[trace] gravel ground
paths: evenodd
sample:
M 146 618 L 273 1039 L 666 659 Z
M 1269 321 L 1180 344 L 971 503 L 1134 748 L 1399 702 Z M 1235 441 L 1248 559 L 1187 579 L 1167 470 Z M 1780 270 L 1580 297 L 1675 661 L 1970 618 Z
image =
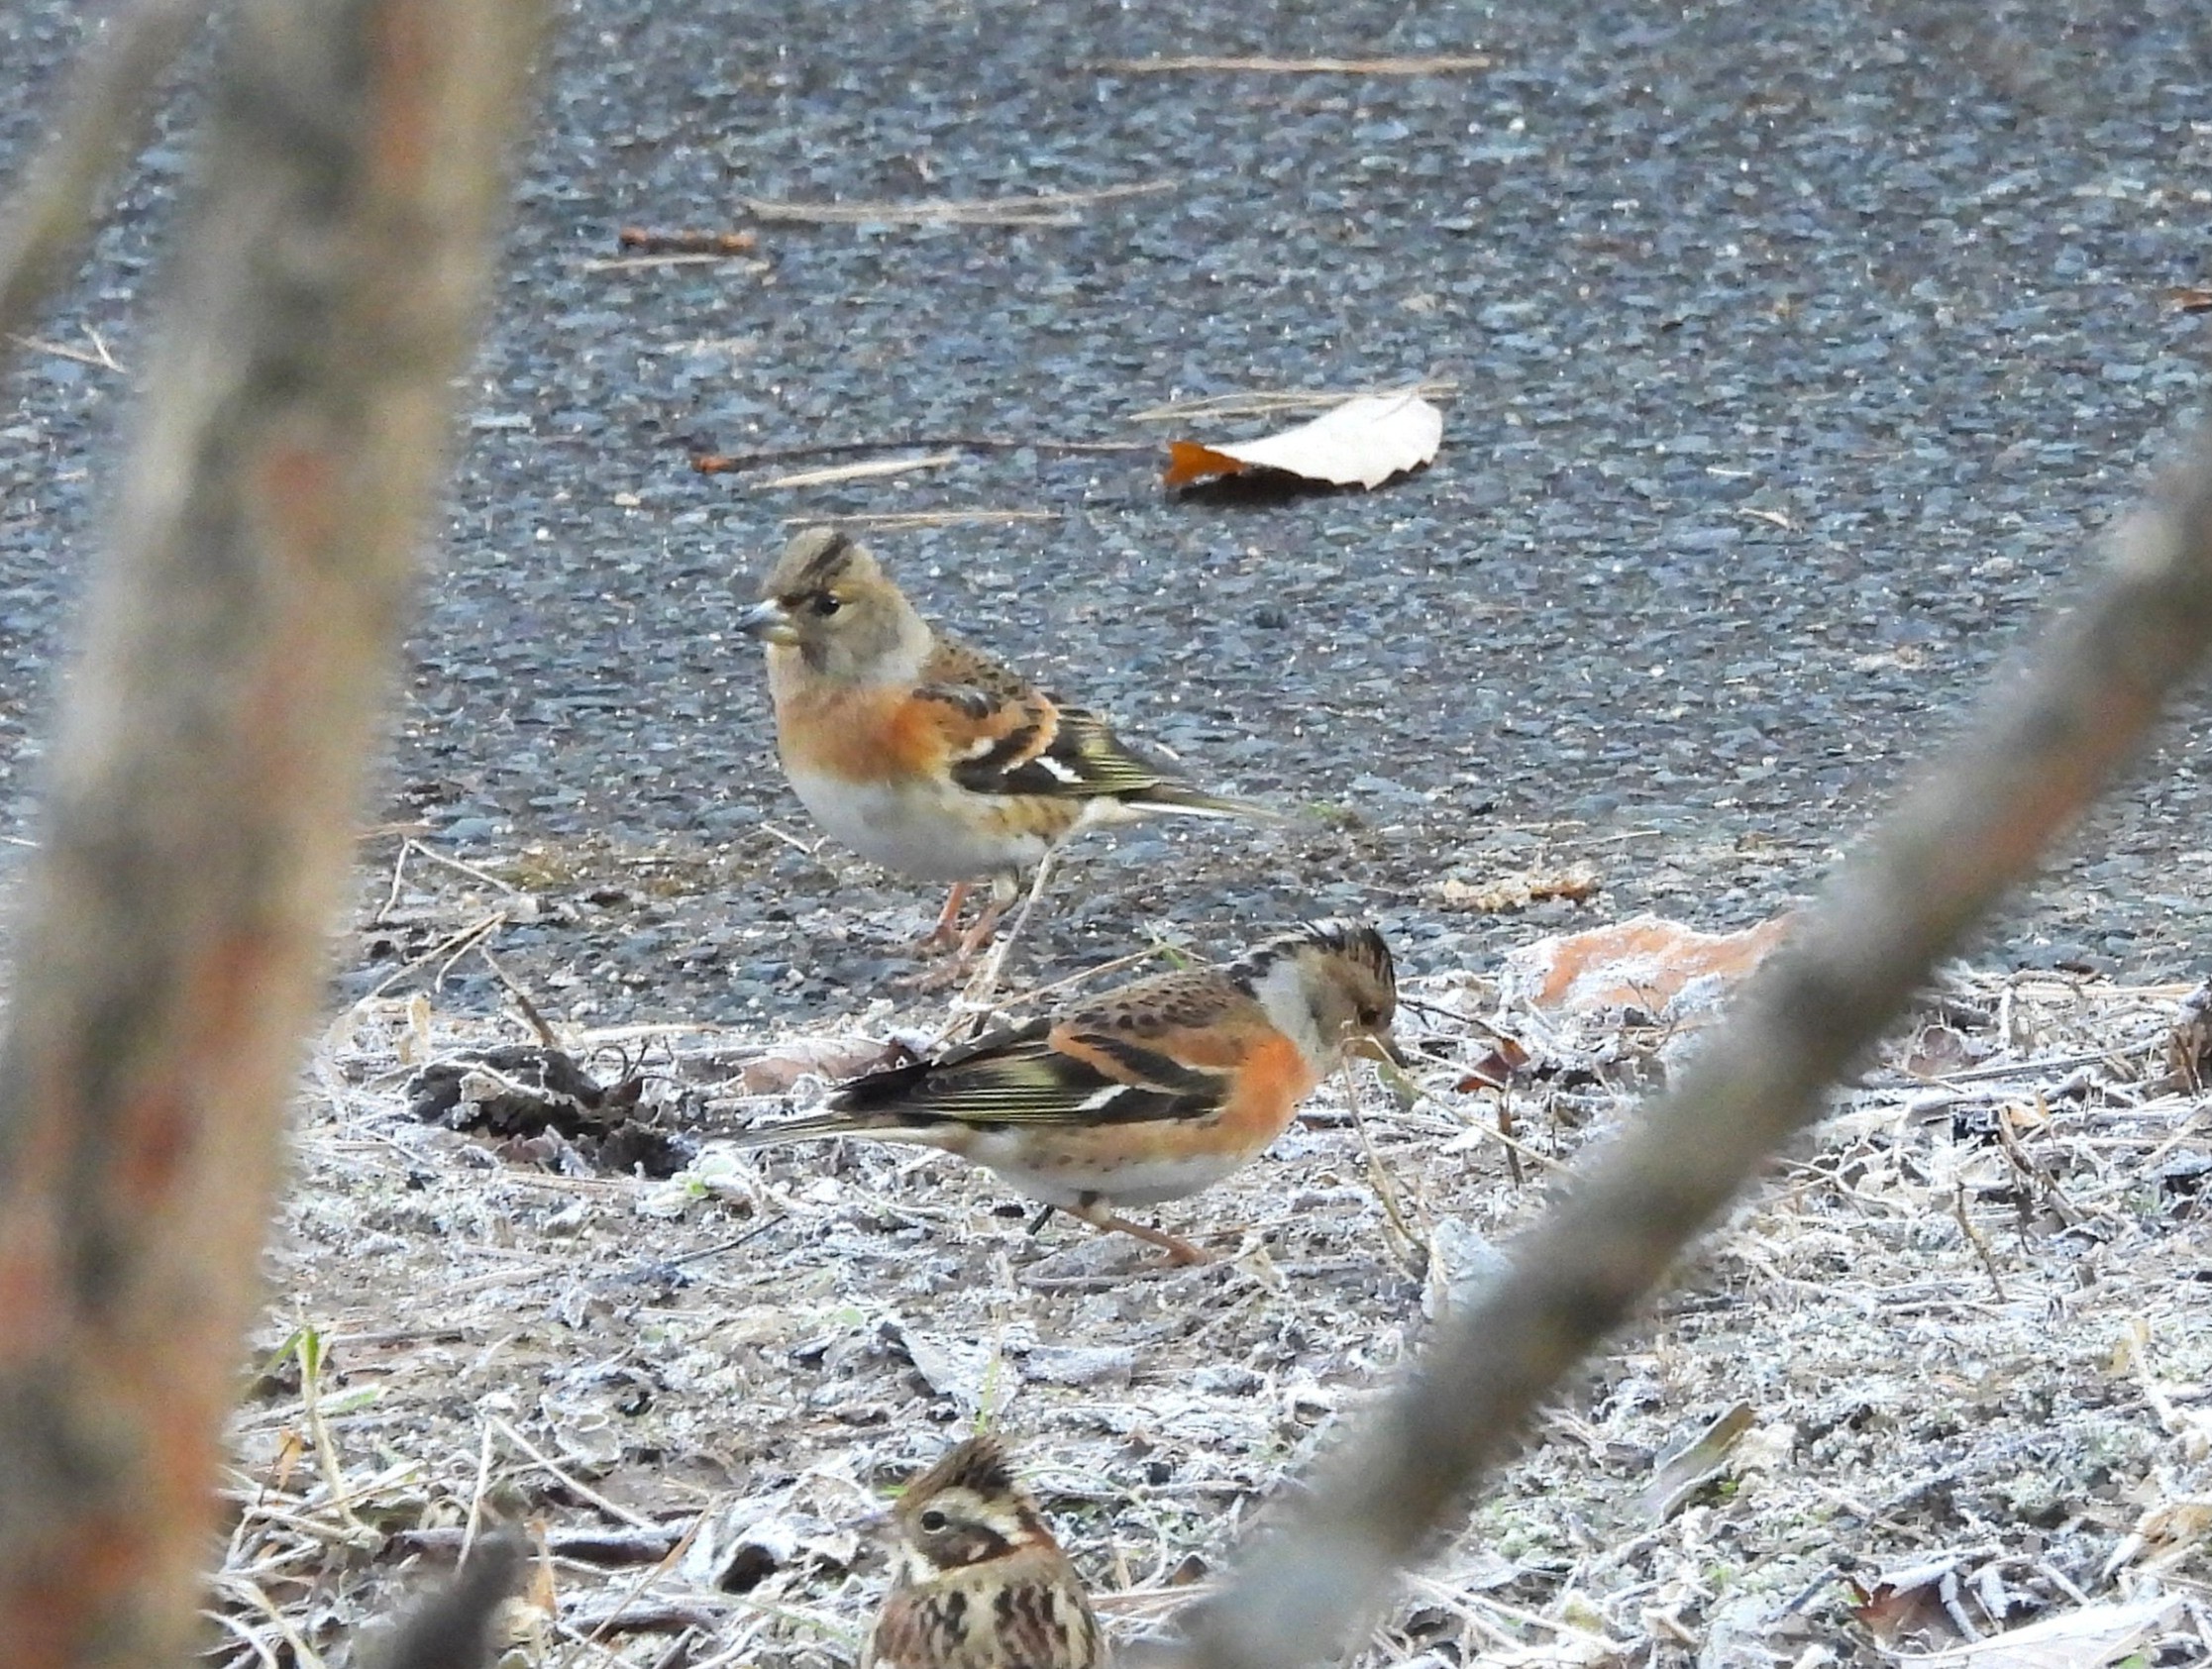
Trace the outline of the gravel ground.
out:
M 1121 952 L 1152 928 L 1222 946 L 1318 908 L 1376 915 L 1419 969 L 1480 965 L 1530 925 L 1437 909 L 1438 887 L 1577 859 L 1599 866 L 1605 914 L 1653 907 L 1718 926 L 1745 922 L 1804 892 L 2049 601 L 2202 402 L 2205 323 L 2168 294 L 2204 279 L 2212 47 L 2196 7 L 2006 7 L 1968 34 L 1939 5 L 1401 7 L 962 5 L 675 7 L 583 0 L 563 32 L 439 557 L 415 633 L 385 810 L 558 905 L 498 936 L 512 968 L 568 1018 L 802 1016 L 879 990 L 933 900 L 816 840 L 774 769 L 758 656 L 729 623 L 792 519 L 923 510 L 1029 509 L 1053 519 L 872 534 L 923 606 L 1183 755 L 1201 777 L 1310 812 L 1284 831 L 1153 829 L 1085 844 L 1028 955 L 1040 975 Z M 1436 467 L 1377 492 L 1259 503 L 1169 498 L 1148 456 L 965 449 L 954 466 L 895 479 L 764 491 L 770 469 L 701 477 L 685 453 L 967 436 L 1020 441 L 1164 439 L 1138 410 L 1222 393 L 1399 383 L 1427 374 L 1457 381 Z M 112 470 L 124 375 L 43 353 L 14 375 L 0 432 L 0 806 L 25 829 L 57 637 Z M 2196 702 L 2137 785 L 1988 954 L 2003 961 L 2182 978 L 2212 886 Z M 1140 186 L 1058 227 L 764 225 L 757 262 L 606 266 L 618 225 L 727 226 L 740 199 L 980 198 Z M 47 338 L 141 359 L 140 286 L 191 149 L 181 109 Z M 1487 53 L 1489 69 L 1409 76 L 1129 71 L 1108 60 L 1190 52 Z M 76 9 L 41 3 L 0 16 L 0 162 L 21 155 Z M 420 947 L 369 934 L 351 991 Z
M 685 5 L 579 0 L 562 37 L 376 813 L 468 871 L 371 839 L 339 984 L 350 997 L 481 939 L 551 1019 L 636 1053 L 651 1022 L 725 1024 L 718 1045 L 912 1017 L 887 982 L 936 900 L 824 847 L 773 770 L 760 667 L 729 625 L 795 519 L 1016 509 L 1048 518 L 869 532 L 923 606 L 1186 757 L 1205 781 L 1299 811 L 1278 830 L 1149 828 L 1081 846 L 1022 959 L 1027 984 L 1167 935 L 1219 949 L 1317 910 L 1371 913 L 1439 1000 L 1540 931 L 1642 908 L 1740 926 L 1803 894 L 2050 602 L 2204 403 L 2204 331 L 2169 292 L 2210 281 L 2212 30 L 2199 7 L 1908 4 L 1440 6 Z M 581 1528 L 602 1518 L 516 1441 L 652 1521 L 713 1532 L 652 1582 L 561 1564 L 559 1626 L 640 1600 L 702 1608 L 694 1638 L 763 1663 L 840 1660 L 877 1588 L 849 1535 L 857 1500 L 928 1456 L 999 1381 L 1048 1503 L 1125 1631 L 1158 1617 L 1343 1410 L 1362 1402 L 1546 1191 L 1475 1136 L 1483 1102 L 1377 1116 L 1377 1141 L 1422 1241 L 1393 1242 L 1338 1103 L 1191 1212 L 1239 1255 L 1201 1272 L 1127 1277 L 1106 1241 L 1025 1241 L 987 1178 L 874 1151 L 775 1155 L 717 1191 L 557 1171 L 407 1119 L 399 1085 L 429 1055 L 511 1035 L 489 968 L 463 957 L 433 1002 L 398 982 L 327 1034 L 272 1277 L 271 1371 L 240 1425 L 241 1511 L 217 1610 L 266 1645 L 271 1604 L 320 1642 L 388 1599 L 397 1528 L 452 1532 L 482 1503 Z M 1430 1663 L 1873 1662 L 1878 1644 L 1950 1638 L 1884 1614 L 1879 1572 L 1975 1631 L 2152 1591 L 2205 1593 L 2200 1095 L 2151 1083 L 2177 988 L 2123 991 L 2066 975 L 1974 984 L 1953 1044 L 1906 1050 L 1695 1266 L 1693 1287 L 1606 1360 L 1389 1623 L 1380 1655 Z M 62 625 L 115 471 L 117 415 L 146 343 L 140 292 L 191 153 L 186 100 L 0 411 L 0 855 L 22 851 Z M 2211 883 L 2199 702 L 1984 961 L 2191 982 Z M 1164 439 L 1147 407 L 1255 390 L 1369 386 L 1453 381 L 1437 465 L 1373 494 L 1170 499 L 1149 458 L 1043 444 Z M 1048 227 L 765 224 L 755 261 L 608 265 L 620 225 L 726 226 L 743 199 L 961 199 L 1132 188 Z M 929 471 L 810 489 L 691 471 L 685 452 L 1001 440 Z M 28 0 L 0 13 L 0 166 L 21 157 L 80 9 Z M 1127 71 L 1108 60 L 1189 53 L 1487 53 L 1484 70 L 1410 76 Z M 1742 1404 L 1753 1425 L 1669 1518 L 1643 1504 L 1660 1454 Z M 1621 1111 L 1604 1090 L 1530 1093 L 1528 1139 L 1564 1159 Z M 1467 901 L 1583 863 L 1603 878 L 1596 899 L 1493 915 Z M 328 1407 L 285 1378 L 278 1347 L 296 1324 L 326 1338 Z M 2201 1658 L 2206 1623 L 2165 1617 L 2161 1662 Z M 620 1661 L 666 1661 L 625 1613 Z M 1877 1601 L 1854 1618 L 1844 1566 Z
M 972 1166 L 862 1141 L 739 1155 L 710 1140 L 677 1178 L 598 1174 L 559 1137 L 466 1135 L 410 1117 L 410 1067 L 512 1039 L 494 1020 L 435 1016 L 416 998 L 363 1002 L 326 1033 L 255 1355 L 264 1371 L 239 1415 L 218 1664 L 290 1663 L 276 1617 L 340 1669 L 356 1618 L 386 1613 L 487 1513 L 531 1522 L 551 1552 L 504 1669 L 597 1665 L 824 1669 L 848 1661 L 882 1594 L 884 1562 L 855 1528 L 899 1482 L 981 1418 L 1009 1437 L 1119 1639 L 1162 1628 L 1305 1468 L 1500 1263 L 1502 1243 L 1547 1205 L 1560 1164 L 1631 1116 L 1631 1093 L 1683 1038 L 1669 1027 L 1535 1012 L 1463 976 L 1428 976 L 1401 1029 L 1430 1095 L 1409 1106 L 1368 1086 L 1359 1129 L 1339 1079 L 1265 1158 L 1200 1196 L 1147 1213 L 1220 1255 L 1183 1270 L 1129 1239 L 1055 1223 L 1025 1235 L 1025 1205 Z M 2094 1668 L 2117 1654 L 2113 1607 L 2142 1619 L 2144 1669 L 2212 1662 L 2212 1331 L 2203 1322 L 2206 1096 L 2167 1066 L 2180 990 L 2030 974 L 1948 979 L 1926 1013 L 1677 1277 L 1677 1289 L 1563 1393 L 1475 1512 L 1440 1534 L 1355 1669 L 1878 1669 L 1890 1656 L 2071 1619 L 2114 1651 L 2036 1659 L 2012 1642 L 1920 1669 Z M 876 1053 L 880 1038 L 827 1027 L 764 1045 L 757 1029 L 637 1036 L 573 1039 L 604 1083 L 632 1059 L 647 1127 L 712 1133 L 812 1101 L 828 1061 Z M 1533 1050 L 1511 1095 L 1519 1164 L 1500 1150 L 1494 1097 L 1452 1089 L 1495 1045 L 1481 1014 Z M 462 1102 L 516 1107 L 522 1062 L 462 1082 Z M 310 1331 L 322 1372 L 303 1384 L 297 1342 Z

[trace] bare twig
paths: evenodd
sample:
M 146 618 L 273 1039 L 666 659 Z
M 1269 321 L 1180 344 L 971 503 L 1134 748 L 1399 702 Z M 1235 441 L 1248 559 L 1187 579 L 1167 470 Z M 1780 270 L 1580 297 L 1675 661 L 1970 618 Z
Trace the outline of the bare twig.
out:
M 734 472 L 750 468 L 815 458 L 893 451 L 945 450 L 996 452 L 1016 451 L 1080 454 L 1153 453 L 1159 449 L 1152 443 L 1056 440 L 1045 438 L 977 436 L 941 436 L 820 443 L 755 450 L 736 454 L 694 453 L 689 460 L 693 469 L 703 474 Z
M 66 277 L 103 206 L 111 176 L 136 149 L 151 118 L 155 87 L 191 38 L 205 15 L 208 0 L 136 0 L 115 10 L 79 60 L 53 104 L 54 127 L 44 149 L 31 161 L 20 184 L 0 208 L 0 343 L 19 345 L 44 299 Z M 51 353 L 67 353 L 47 343 L 37 345 Z M 0 348 L 0 371 L 5 371 L 8 355 Z
M 1767 1155 L 1821 1112 L 1827 1090 L 1896 1017 L 1936 965 L 2078 815 L 2140 745 L 2169 693 L 2194 670 L 2212 637 L 2212 436 L 2152 506 L 2120 532 L 2109 573 L 2052 634 L 2027 677 L 2002 688 L 1967 737 L 1933 768 L 1743 991 L 1735 1013 L 1662 1095 L 1596 1159 L 1564 1204 L 1522 1240 L 1510 1274 L 1447 1322 L 1418 1371 L 1324 1465 L 1317 1494 L 1290 1527 L 1255 1550 L 1224 1595 L 1185 1617 L 1191 1643 L 1169 1654 L 1191 1669 L 1275 1669 L 1335 1657 L 1354 1639 L 1393 1575 L 1470 1484 L 1510 1454 L 1523 1423 L 1597 1339 L 1622 1322 Z
M 1954 1217 L 1963 1235 L 1981 1263 L 1991 1283 L 1995 1299 L 2001 1304 L 2007 1302 L 2007 1294 L 1992 1252 L 1985 1237 L 1971 1221 L 1964 1183 L 1954 1184 L 1951 1203 Z
M 1168 73 L 1216 71 L 1273 74 L 1429 75 L 1468 72 L 1493 67 L 1492 55 L 1477 53 L 1351 58 L 1341 57 L 1293 58 L 1258 55 L 1193 55 L 1102 60 L 1093 67 L 1116 73 Z
M 978 508 L 929 511 L 884 512 L 860 514 L 840 514 L 837 518 L 840 525 L 848 527 L 869 526 L 895 530 L 912 528 L 1055 521 L 1061 519 L 1062 512 L 1030 509 L 988 509 Z M 782 525 L 791 527 L 810 525 L 821 519 L 817 516 L 782 517 Z
M 581 1482 L 549 1457 L 508 1421 L 494 1416 L 489 1423 L 492 1428 L 566 1489 L 597 1510 L 634 1529 L 650 1531 L 660 1528 L 655 1521 L 630 1512 Z
M 415 548 L 447 447 L 451 404 L 488 273 L 505 133 L 524 89 L 545 8 L 535 0 L 235 0 L 209 103 L 196 204 L 162 292 L 173 299 L 144 365 L 149 391 L 67 692 L 17 939 L 20 962 L 0 1064 L 0 1636 L 11 1669 L 150 1669 L 184 1659 L 215 1511 L 219 1449 L 277 1180 L 283 1113 L 353 850 L 351 829 L 378 708 L 389 684 Z M 124 68 L 97 64 L 62 107 L 75 160 L 50 175 L 51 217 L 8 261 L 8 295 L 71 240 L 122 129 L 197 10 L 175 3 Z
M 942 468 L 960 461 L 958 452 L 939 452 L 921 456 L 859 462 L 779 475 L 757 483 L 754 489 L 761 491 L 832 484 L 853 480 L 890 476 Z
M 869 201 L 802 203 L 754 198 L 739 199 L 746 212 L 761 221 L 822 224 L 1073 226 L 1081 224 L 1081 209 L 1097 204 L 1172 190 L 1175 180 L 1157 180 L 1078 192 L 1044 193 L 1030 196 L 975 200 Z

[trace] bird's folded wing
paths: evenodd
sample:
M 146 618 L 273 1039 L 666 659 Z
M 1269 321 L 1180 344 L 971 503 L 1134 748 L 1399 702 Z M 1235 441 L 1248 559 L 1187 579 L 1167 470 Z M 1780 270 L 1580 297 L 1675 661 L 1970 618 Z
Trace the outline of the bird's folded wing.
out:
M 934 719 L 944 739 L 952 777 L 962 786 L 979 793 L 1077 798 L 1131 794 L 1178 781 L 1173 773 L 1123 744 L 1100 716 L 1086 709 L 1062 706 L 997 663 L 959 644 L 941 643 L 924 667 L 916 697 L 932 704 Z
M 840 1091 L 833 1105 L 849 1117 L 912 1123 L 942 1120 L 975 1125 L 1076 1125 L 1199 1117 L 1217 1109 L 1229 1086 L 1225 1075 L 1187 1067 L 1167 1055 L 1121 1036 L 1045 1029 L 1041 1023 L 983 1039 L 934 1063 L 897 1069 L 857 1081 Z

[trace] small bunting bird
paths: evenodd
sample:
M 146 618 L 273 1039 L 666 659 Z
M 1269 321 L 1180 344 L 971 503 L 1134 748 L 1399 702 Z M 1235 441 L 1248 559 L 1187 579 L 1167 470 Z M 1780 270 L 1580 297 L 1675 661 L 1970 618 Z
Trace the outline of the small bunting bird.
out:
M 1193 1195 L 1251 1161 L 1284 1131 L 1301 1103 L 1350 1052 L 1398 1058 L 1390 1033 L 1398 1002 L 1392 955 L 1380 933 L 1365 923 L 1326 919 L 1275 937 L 1230 964 L 1143 979 L 1021 1025 L 987 1033 L 936 1058 L 864 1076 L 835 1090 L 821 1113 L 744 1132 L 735 1139 L 741 1148 L 843 1135 L 934 1147 L 988 1168 L 1013 1189 L 1104 1229 L 1124 1232 L 1166 1249 L 1177 1263 L 1206 1262 L 1208 1254 L 1181 1237 L 1124 1218 L 1118 1210 Z
M 1081 1579 L 1015 1479 L 1001 1446 L 990 1437 L 975 1437 L 959 1444 L 907 1486 L 891 1513 L 900 1543 L 893 1586 L 860 1657 L 860 1669 L 1104 1669 L 1107 1647 Z
M 1166 767 L 1121 743 L 1099 714 L 1060 703 L 1005 667 L 930 628 L 866 549 L 836 530 L 816 527 L 796 535 L 762 584 L 762 601 L 739 619 L 739 630 L 765 640 L 781 761 L 796 795 L 826 832 L 867 859 L 917 879 L 952 883 L 952 893 L 921 949 L 957 945 L 964 960 L 986 943 L 1018 889 L 1018 878 L 1080 829 L 1165 812 L 1210 817 L 1273 818 L 1266 807 L 1199 791 Z M 993 883 L 992 902 L 965 936 L 956 929 L 971 885 L 985 878 Z

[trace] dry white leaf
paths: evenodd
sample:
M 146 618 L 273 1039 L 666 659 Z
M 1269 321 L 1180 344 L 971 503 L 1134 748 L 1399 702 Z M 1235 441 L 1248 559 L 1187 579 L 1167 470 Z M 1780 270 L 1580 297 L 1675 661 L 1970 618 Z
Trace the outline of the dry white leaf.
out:
M 1897 1654 L 1896 1661 L 1913 1669 L 2102 1669 L 2130 1652 L 2180 1608 L 2179 1596 L 2164 1596 L 2133 1603 L 2088 1606 L 1990 1637 L 1928 1654 Z
M 1170 487 L 1255 469 L 1279 470 L 1313 481 L 1372 488 L 1393 476 L 1427 464 L 1436 454 L 1442 434 L 1442 411 L 1416 393 L 1358 396 L 1294 429 L 1255 441 L 1222 445 L 1172 440 L 1165 481 Z

